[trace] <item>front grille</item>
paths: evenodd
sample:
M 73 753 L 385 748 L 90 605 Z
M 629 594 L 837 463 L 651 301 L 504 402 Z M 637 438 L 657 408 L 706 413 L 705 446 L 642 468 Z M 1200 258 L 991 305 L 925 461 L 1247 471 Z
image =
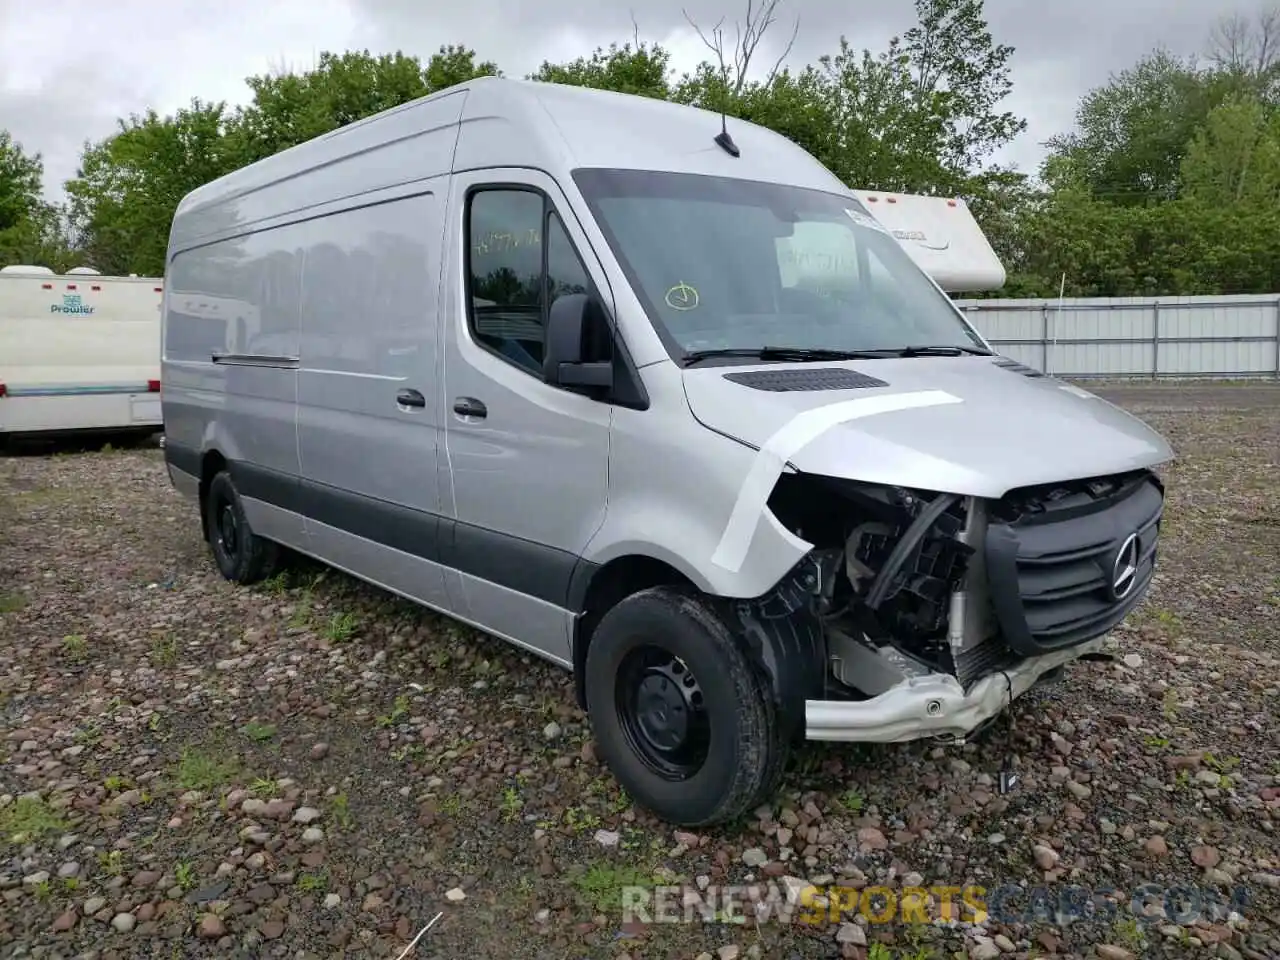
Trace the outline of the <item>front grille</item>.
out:
M 1122 477 L 1082 482 L 1050 490 L 1043 496 L 1025 493 L 1005 498 L 993 511 L 1001 519 L 989 522 L 985 547 L 988 583 L 992 605 L 1005 641 L 1018 654 L 1033 656 L 1079 644 L 1105 634 L 1123 620 L 1147 591 L 1154 569 L 1164 494 L 1160 481 L 1147 471 Z M 1134 568 L 1129 576 L 1120 576 L 1129 566 Z

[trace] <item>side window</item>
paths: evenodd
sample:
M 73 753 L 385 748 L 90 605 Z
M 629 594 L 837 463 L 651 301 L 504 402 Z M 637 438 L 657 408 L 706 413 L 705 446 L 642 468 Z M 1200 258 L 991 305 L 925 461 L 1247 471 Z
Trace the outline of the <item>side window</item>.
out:
M 469 264 L 470 328 L 476 340 L 509 361 L 540 377 L 542 368 L 544 333 L 550 303 L 563 294 L 589 291 L 589 278 L 559 219 L 539 192 L 509 188 L 478 191 L 471 195 L 469 205 Z

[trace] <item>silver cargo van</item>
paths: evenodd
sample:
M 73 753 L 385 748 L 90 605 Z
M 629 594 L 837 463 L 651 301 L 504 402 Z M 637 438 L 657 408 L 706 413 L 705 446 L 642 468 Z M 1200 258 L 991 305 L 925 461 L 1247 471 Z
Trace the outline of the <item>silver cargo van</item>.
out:
M 218 569 L 241 584 L 267 575 L 281 544 L 505 639 L 572 671 L 602 757 L 633 799 L 675 824 L 713 824 L 769 799 L 798 740 L 877 741 L 964 737 L 1067 661 L 1090 655 L 1147 591 L 1165 493 L 1152 469 L 1173 455 L 1159 435 L 1107 402 L 996 355 L 934 282 L 838 179 L 799 146 L 768 130 L 669 102 L 546 84 L 481 78 L 350 125 L 202 186 L 180 202 L 169 239 L 162 350 L 165 456 L 173 483 L 196 499 Z

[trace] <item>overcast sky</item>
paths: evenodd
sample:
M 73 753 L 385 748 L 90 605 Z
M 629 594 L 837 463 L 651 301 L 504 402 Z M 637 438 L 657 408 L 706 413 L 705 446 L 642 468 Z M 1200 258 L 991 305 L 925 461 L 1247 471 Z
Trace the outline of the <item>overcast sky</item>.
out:
M 117 118 L 152 107 L 164 114 L 186 104 L 193 96 L 236 103 L 248 99 L 243 77 L 285 67 L 307 69 L 322 50 L 405 51 L 426 58 L 444 43 L 462 43 L 495 62 L 510 76 L 524 76 L 545 60 L 567 60 L 631 35 L 633 10 L 643 39 L 659 41 L 672 51 L 678 69 L 689 69 L 706 51 L 683 17 L 682 7 L 700 24 L 710 25 L 723 16 L 728 25 L 746 9 L 746 0 L 472 0 L 456 5 L 407 0 L 0 0 L 0 126 L 45 160 L 47 195 L 61 197 L 61 182 L 75 174 L 82 144 L 113 132 Z M 1028 132 L 998 159 L 1031 171 L 1039 163 L 1043 139 L 1070 126 L 1078 97 L 1159 44 L 1179 53 L 1199 52 L 1216 17 L 1229 13 L 1253 14 L 1261 0 L 986 0 L 987 17 L 997 41 L 1014 45 L 1014 93 L 1007 106 L 1029 120 Z M 788 63 L 800 65 L 836 48 L 842 33 L 856 46 L 875 50 L 914 21 L 912 0 L 784 0 L 780 18 L 761 48 L 784 44 L 798 15 L 801 29 Z

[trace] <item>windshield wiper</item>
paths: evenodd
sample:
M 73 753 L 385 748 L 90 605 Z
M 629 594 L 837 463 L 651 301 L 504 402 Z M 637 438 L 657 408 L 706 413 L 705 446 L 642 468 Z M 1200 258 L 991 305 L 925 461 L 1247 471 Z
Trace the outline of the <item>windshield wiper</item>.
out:
M 958 356 L 965 354 L 984 356 L 993 356 L 991 352 L 979 347 L 962 345 L 918 345 L 916 346 L 908 346 L 894 352 L 896 356 L 905 357 L 946 356 Z
M 726 357 L 741 357 L 765 360 L 794 361 L 798 362 L 855 359 L 877 359 L 896 355 L 893 351 L 873 350 L 847 350 L 790 346 L 762 346 L 742 348 L 719 348 L 691 351 L 685 354 L 686 365 L 691 365 L 706 359 Z

